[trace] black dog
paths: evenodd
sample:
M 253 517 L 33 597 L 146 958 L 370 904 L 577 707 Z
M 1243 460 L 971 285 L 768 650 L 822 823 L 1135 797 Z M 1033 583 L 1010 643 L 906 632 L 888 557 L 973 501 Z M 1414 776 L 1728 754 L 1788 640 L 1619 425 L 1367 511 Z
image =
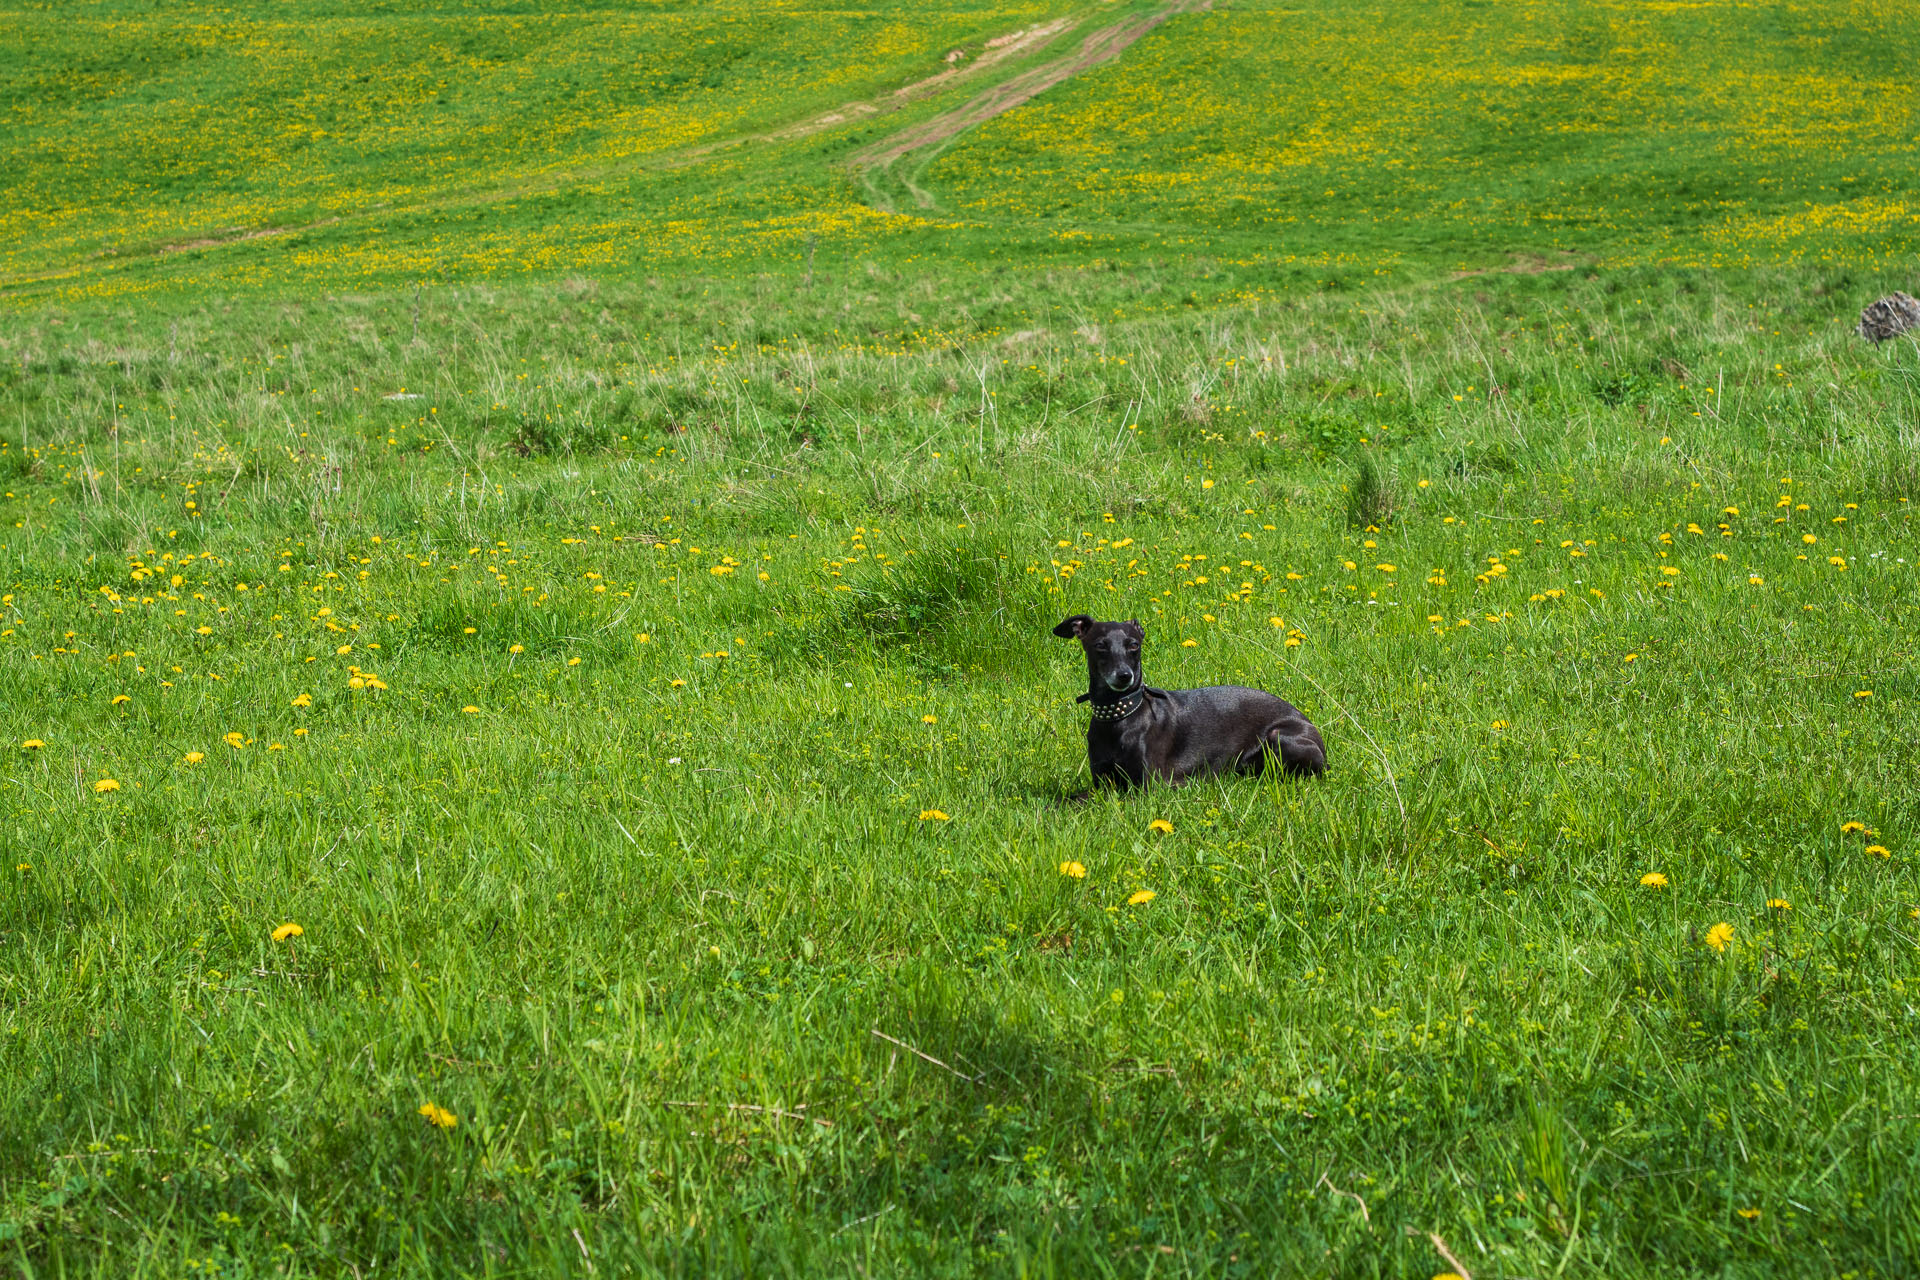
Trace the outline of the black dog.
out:
M 1326 769 L 1324 742 L 1315 727 L 1289 703 L 1268 693 L 1236 685 L 1170 692 L 1144 686 L 1139 656 L 1144 632 L 1138 621 L 1099 622 L 1086 615 L 1074 615 L 1053 629 L 1058 637 L 1080 640 L 1088 661 L 1089 691 L 1076 700 L 1093 704 L 1088 737 L 1089 764 L 1095 780 L 1121 786 L 1144 785 L 1149 775 L 1174 784 L 1192 775 L 1227 772 L 1260 773 L 1270 752 L 1289 775 L 1312 776 Z

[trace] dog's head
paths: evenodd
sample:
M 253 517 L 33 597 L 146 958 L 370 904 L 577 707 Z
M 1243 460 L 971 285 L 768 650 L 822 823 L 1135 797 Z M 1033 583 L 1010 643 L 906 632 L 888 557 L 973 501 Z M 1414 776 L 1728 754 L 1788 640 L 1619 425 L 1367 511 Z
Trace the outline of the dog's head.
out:
M 1054 628 L 1054 634 L 1062 638 L 1079 640 L 1087 657 L 1091 687 L 1103 687 L 1115 693 L 1128 693 L 1142 684 L 1141 652 L 1144 630 L 1137 620 L 1099 622 L 1087 615 L 1073 615 Z

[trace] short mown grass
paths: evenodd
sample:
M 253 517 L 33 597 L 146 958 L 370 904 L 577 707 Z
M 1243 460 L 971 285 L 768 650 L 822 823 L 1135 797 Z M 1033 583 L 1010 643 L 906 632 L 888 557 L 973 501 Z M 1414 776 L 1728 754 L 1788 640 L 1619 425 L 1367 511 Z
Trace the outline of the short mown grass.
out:
M 1858 344 L 1817 274 L 1642 270 L 1247 301 L 1113 318 L 1092 341 L 1070 315 L 1122 274 L 1003 277 L 1005 327 L 923 341 L 858 279 L 795 285 L 778 340 L 717 350 L 703 339 L 749 288 L 716 278 L 701 303 L 608 282 L 589 315 L 566 287 L 430 289 L 417 328 L 394 299 L 23 315 L 1 342 L 17 377 L 0 424 L 5 865 L 0 888 L 0 1259 L 18 1275 L 952 1273 L 1432 1276 L 1458 1262 L 1476 1276 L 1909 1273 L 1918 1265 L 1916 967 L 1915 350 Z M 1299 703 L 1326 733 L 1332 770 L 1318 783 L 1238 779 L 1085 800 L 1081 661 L 1048 628 L 1077 611 L 1144 621 L 1150 681 L 1256 683 Z

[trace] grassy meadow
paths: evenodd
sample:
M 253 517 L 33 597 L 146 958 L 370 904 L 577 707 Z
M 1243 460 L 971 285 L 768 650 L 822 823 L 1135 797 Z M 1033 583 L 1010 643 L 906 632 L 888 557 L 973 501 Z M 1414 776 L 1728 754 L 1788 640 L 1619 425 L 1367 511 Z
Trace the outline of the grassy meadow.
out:
M 0 1205 L 0 1269 L 17 1277 L 446 1275 L 1907 1276 L 1920 1269 L 1919 792 L 1920 347 L 1852 337 L 1861 304 L 1911 280 L 1913 114 L 1894 7 L 1645 8 L 1457 2 L 1414 10 L 1234 5 L 1174 14 L 1123 52 L 991 120 L 870 169 L 857 156 L 1155 6 L 606 7 L 546 18 L 511 6 L 288 6 L 271 18 L 119 3 L 0 13 L 0 227 Z M 1086 799 L 1084 661 L 1049 628 L 1070 612 L 1143 621 L 1152 684 L 1254 683 L 1295 701 L 1327 736 L 1326 778 L 1213 780 Z
M 1809 5 L 1591 4 L 1562 0 L 1444 0 L 1431 4 L 1154 0 L 957 0 L 845 10 L 801 2 L 607 3 L 548 13 L 508 0 L 375 3 L 293 0 L 257 14 L 200 1 L 88 0 L 51 17 L 43 6 L 0 7 L 0 292 L 80 304 L 224 292 L 331 291 L 534 278 L 789 273 L 878 262 L 935 271 L 1215 258 L 1265 273 L 1362 283 L 1522 261 L 1899 269 L 1920 251 L 1920 106 L 1909 70 L 1920 61 L 1920 32 L 1899 0 L 1825 0 Z M 1129 48 L 1015 110 L 873 168 L 860 157 L 992 88 L 1075 52 L 1092 36 L 1156 15 L 1167 19 Z

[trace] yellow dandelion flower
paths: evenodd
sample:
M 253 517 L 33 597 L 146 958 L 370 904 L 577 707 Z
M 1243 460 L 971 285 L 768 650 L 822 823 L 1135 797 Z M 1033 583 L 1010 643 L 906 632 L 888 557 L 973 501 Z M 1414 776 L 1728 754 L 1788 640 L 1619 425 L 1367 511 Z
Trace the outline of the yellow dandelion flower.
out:
M 926 714 L 922 716 L 922 723 L 931 725 L 937 723 L 937 717 L 932 714 Z
M 337 647 L 336 654 L 342 656 L 352 653 L 353 646 L 349 644 L 344 644 Z
M 312 698 L 310 694 L 302 693 L 291 700 L 291 706 L 298 708 L 310 707 L 312 704 Z
M 302 936 L 304 932 L 302 926 L 293 922 L 286 922 L 274 929 L 271 936 L 273 941 L 277 942 L 284 941 L 290 938 Z
M 1171 834 L 1174 828 L 1170 821 L 1163 819 L 1153 819 L 1148 826 L 1149 831 L 1155 831 L 1165 834 Z
M 1623 663 L 1631 663 L 1637 660 L 1637 653 L 1629 653 L 1623 656 Z
M 97 795 L 120 790 L 120 782 L 110 778 L 98 780 L 94 785 L 94 789 Z
M 570 667 L 574 667 L 581 665 L 582 659 L 576 656 L 568 658 L 566 665 Z
M 1752 1208 L 1742 1208 L 1736 1211 L 1739 1217 L 1750 1221 L 1757 1219 L 1761 1216 L 1761 1210 L 1757 1208 Z
M 21 750 L 33 751 L 42 749 L 46 746 L 44 740 L 33 738 L 22 741 Z
M 1064 861 L 1059 866 L 1060 874 L 1067 877 L 1077 879 L 1084 879 L 1087 873 L 1083 864 L 1077 861 Z
M 131 703 L 130 695 L 120 694 L 114 696 L 110 704 L 116 706 Z
M 942 811 L 934 809 L 920 811 L 919 820 L 924 821 L 949 821 L 949 815 Z
M 1782 911 L 1790 911 L 1792 908 L 1790 901 L 1783 898 L 1771 898 L 1766 901 L 1766 906 L 1770 909 Z
M 184 755 L 185 762 L 189 764 L 195 764 L 199 763 L 205 759 L 204 753 L 199 751 L 190 751 Z
M 1847 821 L 1842 824 L 1840 829 L 1843 835 L 1847 834 L 1860 833 L 1865 832 L 1866 828 L 1864 823 L 1857 821 Z
M 1668 878 L 1662 873 L 1655 871 L 1647 873 L 1640 878 L 1639 883 L 1643 886 L 1657 889 L 1667 887 L 1669 883 Z
M 1873 691 L 1869 690 L 1861 690 L 1856 692 L 1853 696 L 1857 699 L 1863 699 L 1873 697 Z
M 1128 906 L 1144 905 L 1152 901 L 1156 896 L 1155 890 L 1143 889 L 1132 894 L 1126 901 Z
M 1509 722 L 1505 720 L 1496 720 L 1491 723 L 1492 730 L 1506 730 L 1509 726 Z
M 1764 578 L 1759 575 L 1755 574 L 1749 576 L 1748 581 L 1749 585 L 1757 586 L 1764 585 Z
M 1734 937 L 1734 928 L 1729 923 L 1721 922 L 1711 927 L 1705 936 L 1705 943 L 1723 954 Z
M 524 646 L 520 644 L 515 644 L 509 647 L 508 653 L 516 655 L 524 652 Z
M 472 635 L 477 634 L 477 628 L 470 626 L 463 628 L 463 634 L 468 635 Z
M 210 635 L 212 632 L 212 627 L 205 625 L 196 628 L 196 633 L 200 635 Z
M 1813 544 L 1818 541 L 1817 536 L 1809 533 L 1803 535 L 1802 539 L 1803 543 L 1809 544 Z
M 1182 647 L 1197 647 L 1197 640 L 1189 638 L 1182 641 Z
M 366 686 L 366 680 L 360 676 L 356 675 L 350 677 L 348 683 L 349 688 L 355 690 L 363 690 Z
M 429 1123 L 436 1127 L 449 1130 L 457 1125 L 458 1119 L 455 1114 L 428 1101 L 420 1106 L 417 1113 L 426 1118 Z
M 466 714 L 476 714 L 480 711 L 476 705 L 467 705 L 462 707 L 462 712 Z
M 269 744 L 268 751 L 285 751 L 284 743 L 274 742 Z
M 1397 572 L 1397 566 L 1387 563 L 1376 564 L 1375 568 L 1379 571 L 1387 573 L 1392 573 Z
M 1866 846 L 1864 852 L 1870 856 L 1886 859 L 1890 857 L 1890 851 L 1886 846 L 1876 844 Z
M 223 741 L 232 748 L 237 749 L 245 748 L 248 741 L 244 734 L 238 731 L 233 731 L 224 735 Z
M 685 686 L 685 681 L 682 679 L 674 679 L 669 682 L 671 688 L 681 688 Z
M 32 864 L 23 862 L 16 864 L 15 872 L 26 872 L 32 870 Z

